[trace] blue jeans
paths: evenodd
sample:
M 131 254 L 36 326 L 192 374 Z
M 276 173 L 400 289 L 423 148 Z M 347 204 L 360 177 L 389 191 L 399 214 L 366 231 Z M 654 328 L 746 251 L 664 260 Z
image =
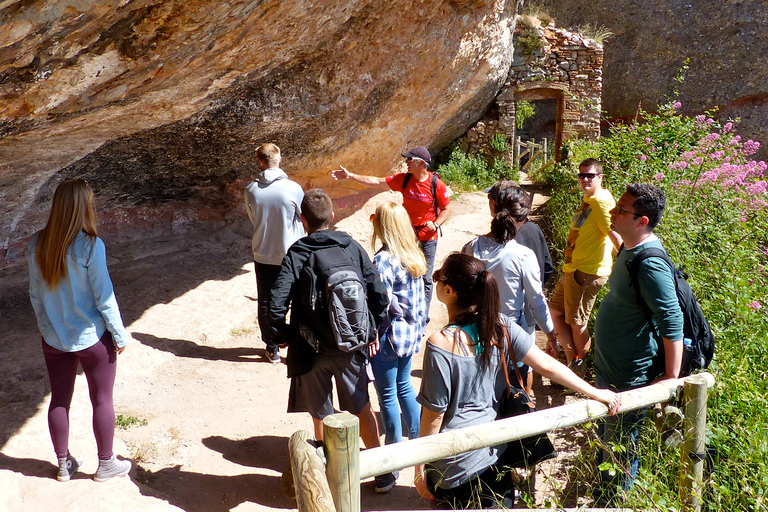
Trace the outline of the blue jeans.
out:
M 636 478 L 640 460 L 638 447 L 640 432 L 646 415 L 647 407 L 640 409 L 606 417 L 601 420 L 598 425 L 598 434 L 603 444 L 610 450 L 611 444 L 622 445 L 626 448 L 626 452 L 612 452 L 620 464 L 629 471 L 629 475 L 618 469 L 613 477 L 608 470 L 601 471 L 601 485 L 615 485 L 624 490 L 631 489 Z M 600 389 L 611 389 L 617 392 L 616 387 L 609 384 L 607 380 L 598 374 L 596 378 L 596 387 Z M 598 467 L 602 462 L 613 462 L 612 457 L 602 449 L 598 447 L 597 460 Z M 624 391 L 624 388 L 617 391 Z
M 409 439 L 418 439 L 420 424 L 420 410 L 416 398 L 416 394 L 411 381 L 411 356 L 403 358 L 397 356 L 388 340 L 384 339 L 381 343 L 381 350 L 371 360 L 372 369 L 375 379 L 374 383 L 379 399 L 385 431 L 385 443 L 390 444 L 402 441 L 402 423 L 400 415 L 401 410 L 408 432 Z
M 424 276 L 424 288 L 426 300 L 426 305 L 427 319 L 429 319 L 429 310 L 432 297 L 433 284 L 432 277 L 434 270 L 434 266 L 437 244 L 438 240 L 433 240 L 429 241 L 420 241 L 419 245 L 425 257 L 427 265 L 427 272 Z

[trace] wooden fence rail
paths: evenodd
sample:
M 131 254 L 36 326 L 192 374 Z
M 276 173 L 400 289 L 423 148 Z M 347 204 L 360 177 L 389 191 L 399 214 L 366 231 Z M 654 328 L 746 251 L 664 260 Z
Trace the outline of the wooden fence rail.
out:
M 359 452 L 352 437 L 357 437 L 357 418 L 345 412 L 324 419 L 325 453 L 328 460 L 326 473 L 337 512 L 360 512 L 359 487 L 361 479 L 445 458 L 485 447 L 493 446 L 530 436 L 599 419 L 608 415 L 608 408 L 603 404 L 592 399 L 540 411 L 520 417 L 515 417 L 438 434 Z M 688 510 L 700 510 L 702 463 L 698 454 L 702 454 L 706 422 L 706 390 L 714 385 L 714 377 L 708 373 L 701 373 L 694 376 L 658 384 L 621 393 L 621 413 L 672 400 L 684 386 L 688 400 L 686 407 L 686 442 L 682 449 L 683 464 L 681 470 L 681 495 Z M 312 509 L 302 508 L 300 501 L 299 512 Z M 350 427 L 354 432 L 343 432 Z M 294 467 L 294 480 L 297 474 Z

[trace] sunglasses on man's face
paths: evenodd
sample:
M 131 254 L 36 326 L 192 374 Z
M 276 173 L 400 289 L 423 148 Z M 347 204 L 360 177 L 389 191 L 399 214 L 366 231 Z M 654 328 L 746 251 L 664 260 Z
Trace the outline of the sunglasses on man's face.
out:
M 577 175 L 579 179 L 587 179 L 591 180 L 595 178 L 596 176 L 600 176 L 602 174 L 592 173 L 578 173 L 578 175 Z

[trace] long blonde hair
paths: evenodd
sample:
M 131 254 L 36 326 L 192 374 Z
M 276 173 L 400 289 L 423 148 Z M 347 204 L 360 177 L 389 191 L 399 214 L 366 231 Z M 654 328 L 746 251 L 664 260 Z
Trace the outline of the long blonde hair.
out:
M 401 206 L 392 202 L 381 203 L 377 208 L 373 221 L 374 231 L 372 241 L 374 251 L 377 239 L 381 240 L 386 249 L 398 259 L 403 267 L 415 278 L 423 276 L 427 270 L 427 266 L 424 254 L 419 247 L 406 210 Z
M 35 253 L 36 261 L 43 279 L 51 289 L 55 289 L 67 276 L 66 255 L 67 250 L 75 240 L 79 233 L 83 232 L 93 240 L 97 237 L 93 200 L 94 194 L 88 183 L 80 179 L 69 178 L 62 182 L 57 188 L 54 195 L 48 221 L 44 229 L 39 232 Z

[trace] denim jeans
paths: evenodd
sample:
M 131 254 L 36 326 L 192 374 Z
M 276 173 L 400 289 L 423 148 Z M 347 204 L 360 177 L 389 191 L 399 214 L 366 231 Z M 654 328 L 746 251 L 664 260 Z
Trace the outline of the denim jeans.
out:
M 430 241 L 420 241 L 419 245 L 425 257 L 427 265 L 427 272 L 424 276 L 424 288 L 426 299 L 426 305 L 427 317 L 429 320 L 429 310 L 432 297 L 433 284 L 432 279 L 432 275 L 434 271 L 434 266 L 437 244 L 438 240 L 432 240 Z
M 384 338 L 381 342 L 381 350 L 370 360 L 375 380 L 374 384 L 379 398 L 381 412 L 385 430 L 385 443 L 390 444 L 402 441 L 402 421 L 400 415 L 401 409 L 408 433 L 409 439 L 419 438 L 420 410 L 416 398 L 416 394 L 411 381 L 411 356 L 403 358 L 397 356 L 388 340 Z
M 615 475 L 611 476 L 608 470 L 601 471 L 601 485 L 615 485 L 624 490 L 631 489 L 636 478 L 640 460 L 638 447 L 640 432 L 646 415 L 647 407 L 603 418 L 598 425 L 598 434 L 602 442 L 609 451 L 612 444 L 625 446 L 626 452 L 612 452 L 620 464 L 628 470 L 628 475 L 618 468 Z M 600 389 L 610 389 L 617 391 L 616 387 L 609 384 L 606 379 L 597 374 L 596 379 L 596 387 Z M 598 447 L 597 460 L 598 467 L 602 462 L 613 462 L 612 457 L 602 449 Z

